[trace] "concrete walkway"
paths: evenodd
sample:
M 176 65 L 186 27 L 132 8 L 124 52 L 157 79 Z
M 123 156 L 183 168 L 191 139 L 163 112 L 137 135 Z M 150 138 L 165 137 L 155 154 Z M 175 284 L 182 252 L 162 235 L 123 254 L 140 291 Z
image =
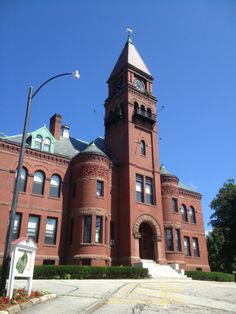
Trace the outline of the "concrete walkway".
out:
M 57 294 L 57 298 L 44 304 L 36 305 L 20 313 L 50 313 L 63 314 L 82 313 L 86 314 L 93 313 L 115 313 L 120 314 L 125 313 L 129 314 L 148 313 L 189 313 L 193 314 L 198 313 L 202 314 L 206 313 L 211 314 L 232 313 L 236 313 L 236 283 L 220 283 L 214 282 L 194 281 L 163 279 L 150 279 L 146 280 L 34 280 L 33 285 L 33 290 L 46 290 Z M 17 281 L 17 287 L 24 287 L 23 281 Z

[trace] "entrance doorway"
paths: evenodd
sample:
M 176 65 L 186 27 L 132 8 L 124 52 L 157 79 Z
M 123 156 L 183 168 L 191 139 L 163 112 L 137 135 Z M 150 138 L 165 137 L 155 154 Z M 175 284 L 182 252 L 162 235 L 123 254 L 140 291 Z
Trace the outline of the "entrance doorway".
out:
M 148 223 L 144 222 L 140 225 L 139 229 L 139 233 L 141 236 L 139 239 L 139 246 L 140 258 L 143 259 L 150 259 L 154 260 L 155 259 L 154 252 L 154 243 L 153 238 L 154 240 L 154 235 L 153 231 L 151 227 Z

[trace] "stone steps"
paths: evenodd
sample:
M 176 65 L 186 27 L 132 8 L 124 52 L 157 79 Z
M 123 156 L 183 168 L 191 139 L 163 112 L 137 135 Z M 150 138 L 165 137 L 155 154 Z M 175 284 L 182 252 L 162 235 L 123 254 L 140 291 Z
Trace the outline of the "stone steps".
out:
M 144 268 L 148 268 L 150 277 L 153 278 L 159 278 L 186 279 L 191 280 L 191 278 L 190 278 L 185 275 L 183 270 L 177 270 L 173 268 L 169 265 L 161 265 L 152 260 L 146 260 L 142 259 L 140 264 L 142 264 L 143 265 L 139 265 Z

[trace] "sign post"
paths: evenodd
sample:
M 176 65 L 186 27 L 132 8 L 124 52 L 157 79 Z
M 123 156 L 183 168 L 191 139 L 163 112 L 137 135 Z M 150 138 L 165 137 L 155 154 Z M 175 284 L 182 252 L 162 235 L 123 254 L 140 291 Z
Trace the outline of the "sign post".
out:
M 12 298 L 13 292 L 15 277 L 27 278 L 27 285 L 26 289 L 29 295 L 31 294 L 32 286 L 33 273 L 34 269 L 35 258 L 35 254 L 37 247 L 34 241 L 30 238 L 26 237 L 22 237 L 12 242 L 12 247 L 13 249 L 10 267 L 9 279 L 8 282 L 7 297 Z

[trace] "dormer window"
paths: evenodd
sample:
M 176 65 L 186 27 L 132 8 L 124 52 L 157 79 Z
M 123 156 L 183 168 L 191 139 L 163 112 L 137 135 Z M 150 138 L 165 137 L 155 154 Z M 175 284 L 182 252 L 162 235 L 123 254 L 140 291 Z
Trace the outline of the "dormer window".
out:
M 51 145 L 51 141 L 50 138 L 45 138 L 44 143 L 43 150 L 47 152 L 50 152 Z
M 43 139 L 41 135 L 37 135 L 35 139 L 35 149 L 42 150 L 42 145 Z

